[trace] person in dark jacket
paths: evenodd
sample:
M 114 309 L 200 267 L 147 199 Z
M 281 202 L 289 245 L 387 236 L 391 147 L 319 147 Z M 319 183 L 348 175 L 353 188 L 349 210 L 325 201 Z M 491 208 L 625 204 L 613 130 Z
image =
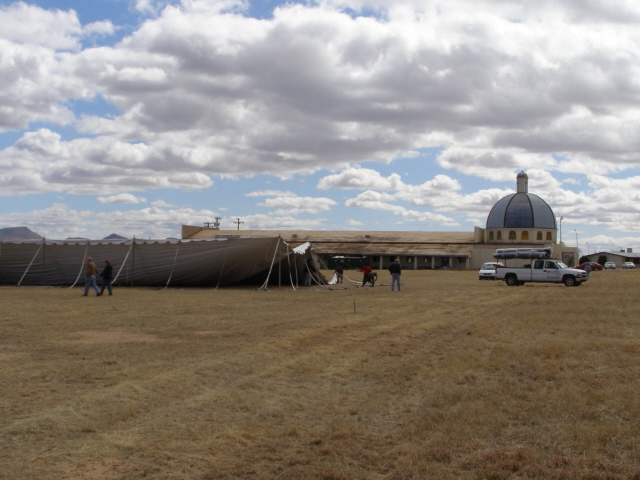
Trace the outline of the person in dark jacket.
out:
M 401 266 L 397 258 L 389 265 L 389 271 L 392 277 L 391 286 L 391 290 L 394 291 L 394 286 L 397 282 L 398 291 L 402 290 L 401 289 L 400 279 L 401 271 Z
M 109 260 L 105 260 L 105 267 L 100 275 L 102 278 L 102 285 L 101 290 L 99 295 L 103 295 L 105 288 L 107 289 L 110 296 L 112 295 L 112 285 L 111 285 L 113 278 L 112 274 L 113 268 Z
M 311 286 L 313 277 L 316 271 L 316 268 L 314 264 L 313 259 L 309 259 L 307 262 L 307 266 L 304 277 L 304 286 Z

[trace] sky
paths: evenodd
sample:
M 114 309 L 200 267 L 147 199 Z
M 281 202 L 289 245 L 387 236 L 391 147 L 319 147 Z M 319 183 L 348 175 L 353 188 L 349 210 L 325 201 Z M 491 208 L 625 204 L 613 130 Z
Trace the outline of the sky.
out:
M 527 172 L 530 191 L 548 202 L 562 226 L 562 241 L 584 253 L 640 247 L 640 3 L 627 0 L 541 0 L 534 2 L 503 0 L 331 0 L 316 2 L 209 0 L 0 0 L 0 227 L 26 226 L 48 238 L 102 238 L 112 233 L 137 238 L 180 237 L 182 224 L 198 225 L 219 220 L 222 229 L 275 229 L 390 231 L 472 231 L 475 226 L 484 227 L 492 205 L 515 190 L 517 172 Z

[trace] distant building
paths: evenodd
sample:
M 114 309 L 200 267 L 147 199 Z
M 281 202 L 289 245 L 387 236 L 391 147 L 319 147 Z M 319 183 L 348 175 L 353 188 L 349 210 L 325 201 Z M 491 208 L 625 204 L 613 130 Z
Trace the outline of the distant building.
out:
M 616 268 L 621 268 L 622 264 L 626 262 L 632 262 L 636 267 L 640 267 L 640 253 L 634 253 L 632 249 L 629 248 L 625 250 L 615 251 L 603 251 L 590 254 L 583 256 L 590 260 L 587 261 L 601 263 L 603 266 L 605 262 L 613 262 L 616 266 Z
M 497 248 L 552 248 L 553 256 L 562 260 L 570 266 L 575 265 L 578 257 L 578 249 L 557 243 L 556 217 L 549 205 L 539 196 L 528 193 L 528 177 L 523 171 L 517 175 L 517 192 L 506 196 L 498 201 L 490 211 L 485 228 L 475 227 L 474 232 L 407 232 L 317 231 L 265 230 L 221 230 L 216 228 L 182 225 L 182 239 L 203 239 L 219 237 L 280 237 L 294 247 L 306 242 L 312 243 L 316 253 L 329 265 L 335 257 L 360 257 L 373 268 L 386 269 L 395 258 L 399 258 L 404 269 L 478 269 L 483 263 L 494 260 L 493 255 Z

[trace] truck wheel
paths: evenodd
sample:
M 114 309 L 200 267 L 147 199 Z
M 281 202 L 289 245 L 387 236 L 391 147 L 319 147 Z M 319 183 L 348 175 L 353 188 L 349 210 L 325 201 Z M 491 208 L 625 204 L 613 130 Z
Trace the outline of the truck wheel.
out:
M 576 284 L 575 277 L 571 276 L 568 276 L 564 278 L 564 284 L 569 287 L 573 286 Z
M 505 283 L 509 286 L 517 286 L 518 283 L 517 278 L 515 275 L 511 274 L 505 278 Z

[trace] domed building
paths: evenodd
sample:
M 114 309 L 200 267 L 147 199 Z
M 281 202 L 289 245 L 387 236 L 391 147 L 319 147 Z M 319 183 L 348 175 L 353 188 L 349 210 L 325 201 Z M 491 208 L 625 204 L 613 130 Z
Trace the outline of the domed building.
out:
M 550 207 L 543 199 L 536 195 L 528 192 L 528 175 L 521 171 L 517 176 L 517 193 L 508 195 L 499 200 L 490 211 L 486 224 L 486 243 L 511 244 L 518 242 L 537 243 L 556 243 L 557 237 L 557 227 L 555 214 Z

